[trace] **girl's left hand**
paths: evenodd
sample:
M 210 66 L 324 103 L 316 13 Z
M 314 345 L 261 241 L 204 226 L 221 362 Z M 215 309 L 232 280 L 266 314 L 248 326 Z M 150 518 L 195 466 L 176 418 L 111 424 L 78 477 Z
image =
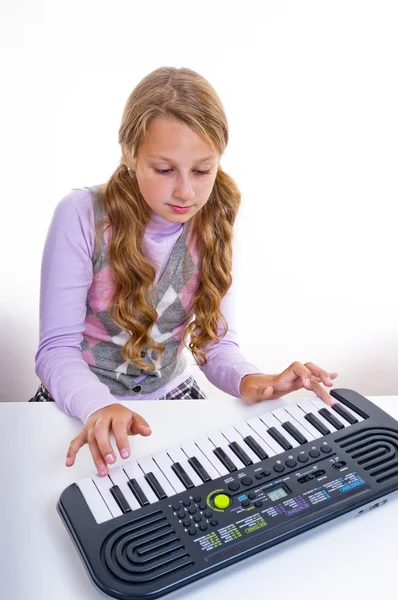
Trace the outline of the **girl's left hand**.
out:
M 243 377 L 240 384 L 240 391 L 243 401 L 248 404 L 253 404 L 265 400 L 277 399 L 288 393 L 303 388 L 313 391 L 322 400 L 327 404 L 331 406 L 336 402 L 327 392 L 321 384 L 331 387 L 333 384 L 332 380 L 338 376 L 335 372 L 330 373 L 310 362 L 302 364 L 296 360 L 286 369 L 280 374 L 273 375 L 261 374 L 250 374 Z

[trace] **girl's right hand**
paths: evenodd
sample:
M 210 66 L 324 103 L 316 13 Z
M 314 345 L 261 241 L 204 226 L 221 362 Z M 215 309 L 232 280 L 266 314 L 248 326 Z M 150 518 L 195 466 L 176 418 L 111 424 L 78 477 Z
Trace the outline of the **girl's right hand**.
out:
M 73 466 L 77 452 L 84 444 L 88 443 L 94 462 L 98 471 L 99 475 L 104 476 L 109 474 L 107 463 L 112 464 L 117 460 L 110 441 L 110 432 L 114 435 L 118 449 L 122 458 L 128 458 L 130 454 L 130 449 L 128 440 L 128 436 L 139 434 L 146 436 L 151 435 L 151 430 L 147 422 L 138 414 L 120 404 L 113 404 L 97 411 L 90 416 L 82 430 L 71 442 L 67 453 L 66 466 Z

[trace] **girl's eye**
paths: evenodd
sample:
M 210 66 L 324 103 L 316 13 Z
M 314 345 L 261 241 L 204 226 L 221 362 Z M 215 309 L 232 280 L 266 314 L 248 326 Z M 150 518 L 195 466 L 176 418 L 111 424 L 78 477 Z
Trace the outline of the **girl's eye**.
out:
M 165 175 L 172 171 L 172 169 L 166 169 L 164 170 L 155 168 L 154 171 L 160 174 Z M 210 173 L 210 170 L 205 171 L 201 171 L 197 170 L 196 173 L 199 175 L 205 175 Z

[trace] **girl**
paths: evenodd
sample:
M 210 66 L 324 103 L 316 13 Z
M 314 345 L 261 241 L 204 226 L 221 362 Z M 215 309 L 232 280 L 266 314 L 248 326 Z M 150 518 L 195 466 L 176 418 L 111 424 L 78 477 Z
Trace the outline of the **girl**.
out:
M 128 435 L 151 435 L 150 427 L 143 417 L 122 405 L 120 400 L 206 398 L 191 374 L 182 348 L 187 345 L 204 374 L 215 386 L 249 404 L 275 398 L 302 387 L 313 391 L 329 405 L 334 402 L 322 385 L 330 386 L 337 373 L 330 373 L 311 363 L 294 362 L 280 374 L 264 374 L 241 354 L 236 334 L 232 308 L 233 289 L 231 272 L 233 228 L 241 197 L 235 182 L 219 165 L 228 141 L 228 125 L 222 104 L 212 86 L 200 75 L 190 69 L 162 67 L 150 73 L 136 86 L 126 103 L 119 132 L 122 157 L 119 165 L 105 184 L 72 190 L 56 207 L 44 248 L 41 278 L 40 337 L 35 370 L 42 383 L 33 401 L 54 400 L 67 414 L 80 418 L 85 426 L 68 447 L 66 466 L 72 466 L 79 448 L 87 442 L 99 475 L 108 475 L 108 466 L 117 460 L 109 438 L 112 432 L 122 459 L 130 455 Z

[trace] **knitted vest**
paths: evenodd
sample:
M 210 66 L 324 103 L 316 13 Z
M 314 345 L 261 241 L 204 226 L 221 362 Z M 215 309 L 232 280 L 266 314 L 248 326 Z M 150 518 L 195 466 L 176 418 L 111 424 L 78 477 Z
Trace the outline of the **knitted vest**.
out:
M 85 328 L 81 345 L 82 355 L 89 367 L 110 390 L 114 395 L 128 395 L 152 393 L 182 373 L 187 363 L 186 357 L 181 352 L 183 348 L 182 337 L 183 330 L 192 319 L 192 304 L 199 285 L 198 255 L 195 250 L 189 252 L 183 274 L 183 265 L 187 244 L 187 229 L 185 225 L 174 247 L 164 271 L 151 295 L 152 306 L 157 310 L 158 318 L 151 331 L 151 336 L 154 341 L 163 345 L 166 349 L 160 359 L 158 352 L 146 349 L 141 352 L 141 356 L 147 364 L 154 364 L 155 370 L 141 369 L 123 358 L 122 349 L 130 335 L 113 321 L 108 311 L 113 289 L 113 281 L 108 261 L 107 250 L 110 242 L 111 226 L 101 231 L 99 251 L 95 248 L 92 256 L 93 270 L 93 282 L 87 294 Z M 95 228 L 105 215 L 98 193 L 100 185 L 85 188 L 90 190 L 93 202 Z

